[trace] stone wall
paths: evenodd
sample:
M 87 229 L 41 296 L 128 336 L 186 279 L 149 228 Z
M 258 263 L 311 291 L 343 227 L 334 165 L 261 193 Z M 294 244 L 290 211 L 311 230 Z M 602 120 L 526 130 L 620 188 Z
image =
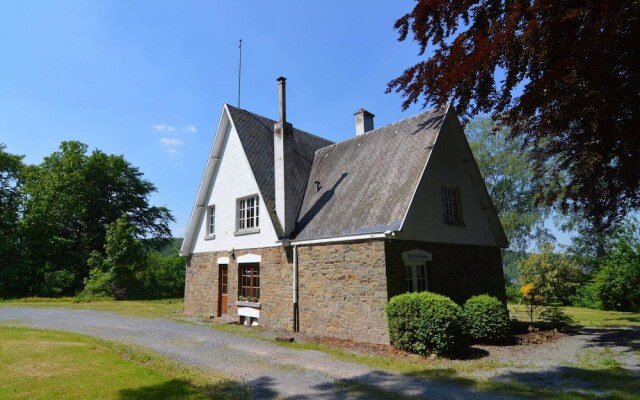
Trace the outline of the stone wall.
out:
M 384 316 L 384 307 L 388 299 L 386 278 L 384 241 L 374 241 L 306 246 L 298 246 L 299 282 L 299 300 L 300 332 L 377 343 L 389 343 L 386 322 Z
M 305 333 L 380 343 L 389 343 L 384 314 L 384 306 L 388 300 L 384 259 L 384 243 L 379 241 L 307 246 L 298 246 L 299 274 L 299 330 Z M 292 281 L 292 248 L 273 247 L 260 249 L 236 250 L 234 259 L 228 252 L 199 253 L 192 255 L 187 267 L 185 295 L 185 314 L 195 316 L 218 316 L 218 257 L 229 257 L 228 315 L 237 316 L 238 278 L 238 257 L 248 253 L 262 256 L 260 265 L 261 305 L 259 323 L 270 328 L 293 330 Z
M 488 246 L 460 245 L 414 241 L 400 241 L 394 240 L 386 242 L 385 248 L 387 267 L 387 275 L 390 297 L 405 292 L 406 286 L 406 271 L 402 258 L 402 253 L 409 250 L 418 249 L 432 253 L 432 260 L 427 267 L 427 274 L 428 290 L 448 296 L 458 303 L 462 303 L 471 296 L 486 293 L 506 301 L 500 248 Z
M 401 256 L 404 251 L 419 249 L 432 253 L 433 259 L 428 268 L 428 290 L 446 295 L 460 303 L 473 295 L 486 293 L 505 299 L 500 249 L 494 247 L 393 240 L 371 240 L 361 242 L 304 246 L 298 246 L 299 327 L 301 332 L 376 343 L 389 343 L 384 307 L 390 297 L 405 292 L 406 270 Z M 185 296 L 185 314 L 202 316 L 218 316 L 218 257 L 229 257 L 228 272 L 228 315 L 237 317 L 238 277 L 238 257 L 247 254 L 261 255 L 260 265 L 261 305 L 259 323 L 270 328 L 293 330 L 292 289 L 292 248 L 274 247 L 259 249 L 237 250 L 234 258 L 227 252 L 198 253 L 191 256 L 187 266 Z
M 219 252 L 197 253 L 192 255 L 188 264 L 185 280 L 185 314 L 192 316 L 218 316 L 219 280 L 218 257 L 229 257 L 228 272 L 228 315 L 237 316 L 237 304 L 239 281 L 239 267 L 237 259 L 243 255 L 252 254 L 261 255 L 260 270 L 260 284 L 261 288 L 260 309 L 260 324 L 281 329 L 292 328 L 292 295 L 291 282 L 292 266 L 288 260 L 291 259 L 290 250 L 279 247 L 257 249 L 235 250 L 235 258 L 228 252 Z
M 207 253 L 196 253 L 189 257 L 186 270 L 185 279 L 184 313 L 190 316 L 216 316 L 218 304 L 218 268 L 217 261 L 218 257 L 229 256 L 226 252 L 211 252 Z

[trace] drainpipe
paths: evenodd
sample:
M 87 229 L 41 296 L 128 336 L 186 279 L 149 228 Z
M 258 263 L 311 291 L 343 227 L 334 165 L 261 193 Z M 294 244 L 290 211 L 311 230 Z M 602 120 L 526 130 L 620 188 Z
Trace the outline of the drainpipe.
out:
M 293 332 L 299 332 L 298 307 L 298 268 L 297 247 L 295 244 L 293 247 L 293 268 L 292 291 L 293 315 Z

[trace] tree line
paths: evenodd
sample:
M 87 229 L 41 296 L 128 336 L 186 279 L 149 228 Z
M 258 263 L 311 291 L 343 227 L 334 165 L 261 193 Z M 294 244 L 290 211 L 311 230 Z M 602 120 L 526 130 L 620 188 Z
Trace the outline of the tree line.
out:
M 552 180 L 536 179 L 534 170 L 531 145 L 510 137 L 510 133 L 507 128 L 498 129 L 489 117 L 474 118 L 466 127 L 465 131 L 497 211 L 510 243 L 510 248 L 503 253 L 508 298 L 513 301 L 527 301 L 535 305 L 569 305 L 627 311 L 640 311 L 640 226 L 632 214 L 603 231 L 591 229 L 582 212 L 563 212 L 562 206 L 540 202 L 539 195 Z M 555 237 L 544 224 L 554 216 L 559 229 L 574 233 L 569 246 L 557 246 Z
M 157 188 L 121 155 L 111 155 L 98 150 L 89 151 L 88 145 L 75 141 L 65 141 L 38 165 L 25 165 L 22 156 L 8 153 L 5 145 L 0 144 L 0 298 L 32 296 L 104 296 L 120 298 L 154 298 L 183 296 L 184 264 L 175 247 L 167 254 L 166 248 L 172 244 L 169 223 L 175 219 L 166 207 L 149 205 L 149 197 Z

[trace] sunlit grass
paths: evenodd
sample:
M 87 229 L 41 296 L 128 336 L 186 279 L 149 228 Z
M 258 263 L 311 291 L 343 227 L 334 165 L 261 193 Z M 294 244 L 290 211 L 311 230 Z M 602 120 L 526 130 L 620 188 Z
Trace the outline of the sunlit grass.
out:
M 0 398 L 9 400 L 30 399 L 121 399 L 197 399 L 224 398 L 243 399 L 248 397 L 247 389 L 220 374 L 190 369 L 157 354 L 129 346 L 91 338 L 71 333 L 2 326 L 0 330 Z
M 79 302 L 75 299 L 70 297 L 62 298 L 43 298 L 33 297 L 13 300 L 4 300 L 0 301 L 0 306 L 56 307 L 60 307 L 76 309 L 87 309 L 116 312 L 122 315 L 147 318 L 181 318 L 183 315 L 183 299 L 177 299 L 156 300 L 142 301 L 124 301 L 102 300 L 87 302 Z
M 587 308 L 573 307 L 562 307 L 566 314 L 570 316 L 577 325 L 591 327 L 605 327 L 628 326 L 640 326 L 640 313 L 611 311 L 597 310 Z M 510 315 L 520 321 L 528 322 L 530 319 L 527 313 L 528 305 L 524 304 L 509 304 Z M 534 321 L 539 321 L 538 316 L 534 314 Z

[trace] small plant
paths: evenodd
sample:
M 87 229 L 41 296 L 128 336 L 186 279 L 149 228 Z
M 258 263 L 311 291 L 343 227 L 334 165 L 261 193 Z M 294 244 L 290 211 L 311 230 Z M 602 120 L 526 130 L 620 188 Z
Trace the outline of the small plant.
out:
M 523 297 L 529 304 L 529 309 L 526 311 L 530 318 L 530 323 L 534 324 L 533 323 L 533 319 L 536 308 L 541 300 L 542 300 L 541 296 L 537 293 L 535 285 L 532 283 L 527 283 L 520 288 L 520 291 Z
M 468 339 L 465 329 L 462 308 L 449 298 L 438 294 L 426 292 L 408 293 L 393 297 L 385 307 L 385 312 L 388 324 L 391 343 L 396 347 L 403 350 L 422 355 L 433 353 L 452 353 L 463 349 L 467 345 Z
M 251 302 L 258 302 L 258 298 L 256 297 L 251 296 L 251 297 L 248 298 L 248 301 Z
M 471 338 L 478 341 L 489 342 L 496 342 L 506 339 L 510 333 L 510 324 L 505 304 L 494 297 L 484 294 L 485 295 L 474 296 L 467 300 L 463 307 L 467 330 Z
M 568 315 L 566 314 L 558 303 L 552 303 L 552 304 L 545 306 L 542 310 L 540 314 L 540 318 L 544 321 L 548 322 L 558 328 L 564 328 L 574 323 L 573 319 Z
M 247 298 L 244 296 L 239 296 L 238 299 L 240 301 L 247 301 Z

